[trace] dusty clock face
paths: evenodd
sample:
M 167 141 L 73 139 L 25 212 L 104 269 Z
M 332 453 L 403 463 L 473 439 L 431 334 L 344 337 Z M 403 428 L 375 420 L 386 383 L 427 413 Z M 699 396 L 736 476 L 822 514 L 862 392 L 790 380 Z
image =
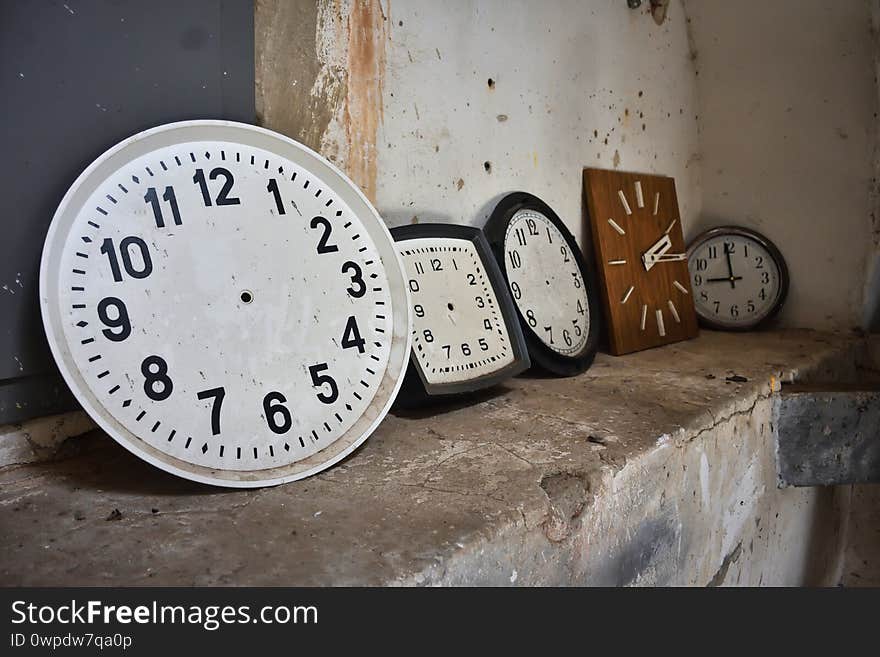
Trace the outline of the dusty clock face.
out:
M 591 317 L 584 278 L 569 244 L 553 222 L 537 210 L 525 209 L 515 213 L 508 224 L 504 240 L 505 264 L 508 283 L 515 303 L 528 324 L 543 343 L 556 353 L 568 356 L 580 353 L 586 345 L 590 331 Z
M 124 446 L 163 469 L 200 481 L 231 486 L 266 485 L 303 477 L 336 462 L 365 440 L 391 405 L 406 362 L 408 344 L 405 284 L 389 233 L 367 201 L 343 175 L 313 152 L 280 135 L 241 124 L 199 120 L 149 130 L 109 150 L 81 175 L 61 203 L 47 237 L 41 272 L 41 296 L 45 326 L 53 353 L 69 385 L 91 416 Z
M 427 238 L 420 240 L 409 240 L 399 243 L 413 306 L 413 355 L 419 363 L 426 382 L 433 384 L 455 383 L 491 374 L 513 363 L 514 355 L 509 334 L 494 290 L 487 276 L 485 266 L 471 240 L 451 238 Z
M 401 394 L 401 405 L 416 405 L 430 398 L 466 393 L 493 385 L 526 369 L 530 363 L 513 304 L 488 243 L 480 230 L 472 227 L 447 224 L 420 224 L 395 228 L 392 232 L 404 266 L 413 317 L 411 362 Z
M 788 284 L 787 268 L 778 249 L 763 236 L 745 229 L 732 227 L 714 229 L 697 238 L 688 250 L 688 262 L 697 312 L 702 322 L 712 327 L 726 329 L 744 329 L 753 328 L 776 313 L 784 301 Z

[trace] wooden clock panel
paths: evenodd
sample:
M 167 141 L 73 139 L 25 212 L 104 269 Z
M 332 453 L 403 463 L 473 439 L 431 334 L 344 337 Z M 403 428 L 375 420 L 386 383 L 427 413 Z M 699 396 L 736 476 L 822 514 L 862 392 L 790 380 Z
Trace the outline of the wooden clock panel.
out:
M 695 337 L 698 331 L 674 179 L 669 177 L 595 169 L 584 169 L 585 202 L 600 276 L 603 302 L 608 323 L 609 346 L 612 354 L 619 355 Z M 661 254 L 659 260 L 651 260 L 651 253 Z

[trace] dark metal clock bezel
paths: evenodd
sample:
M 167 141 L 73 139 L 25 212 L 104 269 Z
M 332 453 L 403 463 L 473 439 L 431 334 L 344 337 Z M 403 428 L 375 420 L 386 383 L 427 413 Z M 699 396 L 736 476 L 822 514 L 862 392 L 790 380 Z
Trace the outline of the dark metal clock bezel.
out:
M 598 347 L 603 320 L 599 297 L 599 287 L 598 278 L 590 260 L 582 252 L 572 234 L 554 211 L 538 197 L 525 192 L 514 192 L 506 196 L 497 204 L 484 228 L 508 288 L 509 283 L 504 255 L 504 240 L 510 220 L 520 210 L 534 210 L 549 219 L 561 233 L 574 257 L 585 284 L 590 316 L 589 334 L 583 349 L 579 354 L 568 356 L 557 352 L 548 347 L 528 323 L 514 300 L 514 304 L 533 364 L 537 365 L 546 371 L 559 376 L 574 376 L 588 369 L 594 360 Z
M 779 270 L 780 282 L 779 291 L 771 309 L 765 316 L 751 323 L 738 326 L 730 326 L 719 323 L 701 314 L 699 307 L 694 303 L 700 325 L 713 330 L 736 332 L 743 332 L 757 329 L 765 325 L 778 315 L 783 306 L 788 294 L 790 280 L 786 262 L 782 254 L 775 244 L 763 235 L 752 229 L 739 226 L 720 226 L 705 231 L 692 240 L 686 250 L 689 267 L 691 255 L 708 240 L 725 235 L 735 235 L 754 240 L 767 250 Z
M 482 230 L 476 227 L 453 224 L 432 223 L 401 226 L 390 230 L 396 243 L 412 240 L 435 238 L 449 238 L 466 240 L 473 243 L 496 297 L 500 311 L 508 333 L 514 361 L 493 373 L 454 383 L 428 383 L 413 349 L 403 386 L 398 397 L 398 404 L 409 405 L 428 398 L 447 397 L 476 391 L 493 386 L 529 368 L 530 362 L 527 348 L 517 320 L 517 312 L 495 258 Z

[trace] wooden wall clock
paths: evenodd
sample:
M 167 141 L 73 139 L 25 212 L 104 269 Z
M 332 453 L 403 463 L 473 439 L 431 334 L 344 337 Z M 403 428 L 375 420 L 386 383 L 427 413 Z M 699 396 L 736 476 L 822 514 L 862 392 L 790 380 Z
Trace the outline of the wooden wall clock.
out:
M 409 353 L 409 311 L 404 276 L 389 231 L 365 197 L 338 169 L 314 152 L 284 136 L 254 126 L 220 121 L 191 121 L 157 127 L 134 136 L 105 152 L 78 177 L 58 207 L 44 245 L 40 277 L 40 292 L 44 324 L 52 352 L 64 378 L 84 408 L 105 431 L 133 453 L 170 473 L 209 484 L 240 487 L 276 484 L 308 476 L 344 458 L 370 435 L 390 408 L 403 377 Z
M 489 245 L 481 230 L 473 227 L 449 224 L 419 224 L 394 228 L 392 232 L 405 269 L 413 314 L 411 360 L 398 401 L 401 407 L 418 405 L 432 398 L 440 399 L 475 391 L 494 385 L 529 368 L 530 361 L 512 301 Z
M 601 322 L 598 280 L 592 267 L 588 266 L 573 236 L 555 212 L 539 198 L 524 192 L 514 192 L 503 198 L 495 208 L 484 229 L 506 281 L 516 308 L 532 362 L 550 373 L 562 376 L 571 376 L 586 370 L 593 362 L 598 344 Z
M 584 169 L 585 202 L 601 281 L 611 354 L 619 355 L 695 337 L 698 330 L 674 181 L 669 177 L 595 169 Z

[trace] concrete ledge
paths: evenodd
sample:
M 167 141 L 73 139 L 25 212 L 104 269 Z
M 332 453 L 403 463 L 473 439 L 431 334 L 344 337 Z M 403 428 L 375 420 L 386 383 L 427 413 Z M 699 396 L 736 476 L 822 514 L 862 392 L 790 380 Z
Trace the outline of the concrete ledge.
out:
M 848 492 L 831 489 L 777 489 L 773 449 L 771 401 L 783 381 L 852 376 L 866 356 L 866 342 L 856 337 L 790 331 L 740 335 L 705 332 L 697 340 L 618 358 L 601 355 L 588 373 L 572 379 L 519 378 L 468 405 L 389 417 L 367 444 L 336 468 L 309 480 L 257 491 L 222 491 L 178 480 L 137 460 L 99 432 L 80 440 L 83 453 L 63 460 L 0 468 L 0 583 L 39 585 L 130 585 L 587 584 L 775 584 L 836 583 L 840 576 L 841 542 Z

